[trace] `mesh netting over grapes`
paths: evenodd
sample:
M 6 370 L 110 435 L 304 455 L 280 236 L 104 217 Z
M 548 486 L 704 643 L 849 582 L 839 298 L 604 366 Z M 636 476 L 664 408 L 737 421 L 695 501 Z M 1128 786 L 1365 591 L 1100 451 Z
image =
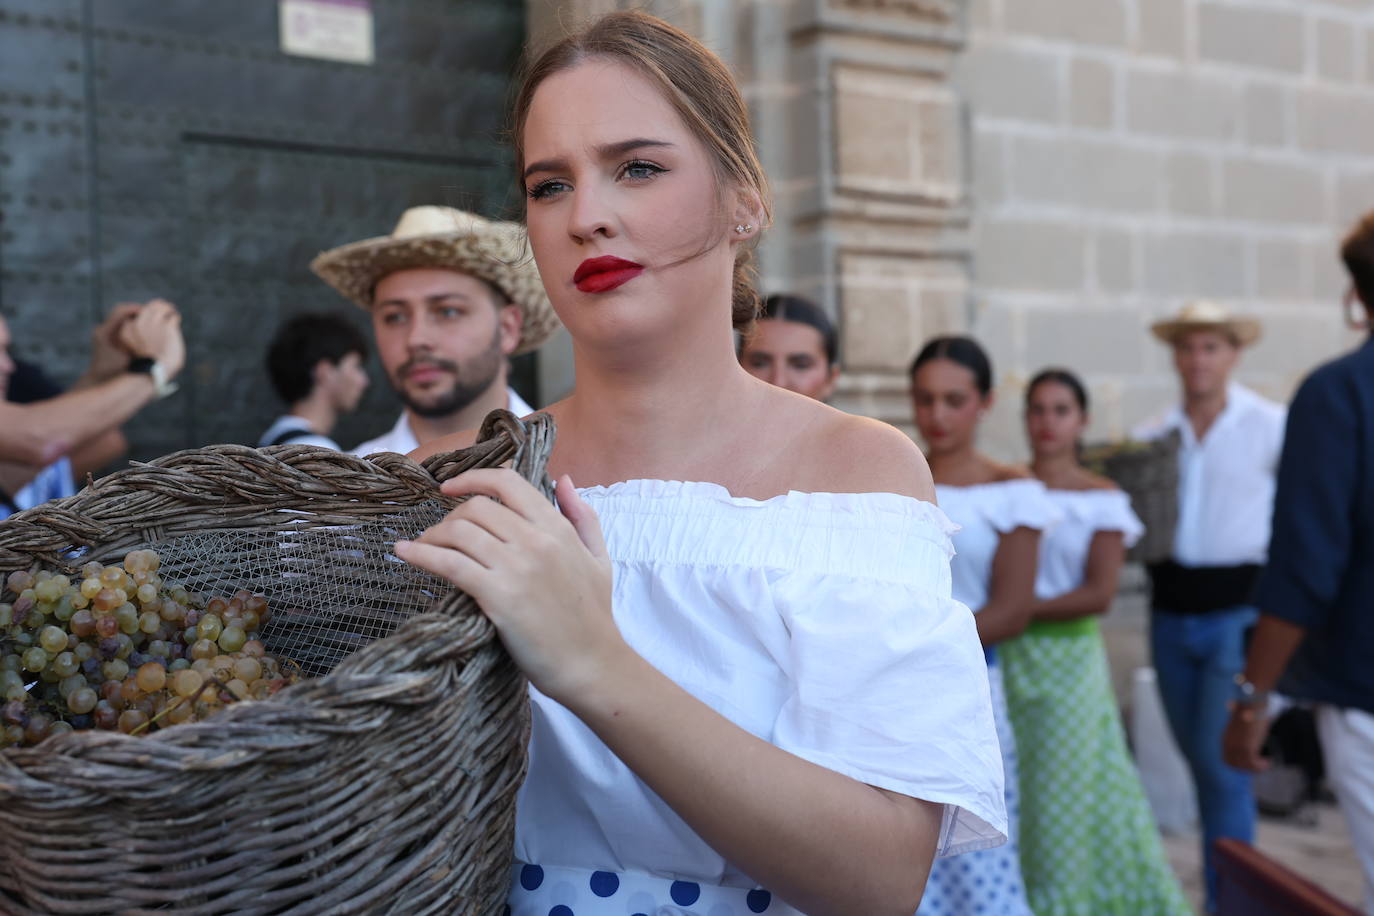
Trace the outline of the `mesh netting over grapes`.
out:
M 299 665 L 306 676 L 323 675 L 356 650 L 395 631 L 405 621 L 429 608 L 437 598 L 452 590 L 452 585 L 397 558 L 392 550 L 395 540 L 413 538 L 444 517 L 446 509 L 433 499 L 357 525 L 302 526 L 294 530 L 247 528 L 207 531 L 139 545 L 159 553 L 161 577 L 205 598 L 229 597 L 240 588 L 267 596 L 271 618 L 258 632 L 269 653 Z

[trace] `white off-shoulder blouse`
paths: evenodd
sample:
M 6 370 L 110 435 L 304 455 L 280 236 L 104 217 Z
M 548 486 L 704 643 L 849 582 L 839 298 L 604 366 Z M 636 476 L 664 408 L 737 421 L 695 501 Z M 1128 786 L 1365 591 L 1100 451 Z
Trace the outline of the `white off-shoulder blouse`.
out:
M 1042 536 L 1035 596 L 1041 600 L 1048 600 L 1072 591 L 1081 585 L 1085 576 L 1087 556 L 1094 536 L 1098 531 L 1123 532 L 1126 547 L 1132 547 L 1144 533 L 1145 527 L 1133 510 L 1128 494 L 1120 490 L 1102 489 L 1075 491 L 1051 489 L 1047 495 L 1062 514 L 1062 519 Z
M 734 497 L 717 484 L 638 480 L 580 491 L 599 516 L 614 565 L 614 617 L 628 644 L 674 682 L 742 728 L 799 757 L 871 785 L 945 806 L 937 853 L 946 855 L 1000 844 L 1006 833 L 1002 770 L 982 652 L 970 612 L 951 598 L 949 521 L 935 505 L 892 494 L 791 493 L 763 501 Z M 534 690 L 529 773 L 518 802 L 516 856 L 520 862 L 566 868 L 628 872 L 734 887 L 754 887 L 754 882 L 708 846 L 571 712 Z
M 989 596 L 992 566 L 1002 535 L 1022 527 L 1044 532 L 1053 528 L 1062 519 L 1062 510 L 1050 499 L 1043 483 L 1034 478 L 1019 478 L 1005 481 L 967 486 L 937 485 L 937 495 L 941 509 L 958 528 L 953 541 L 956 554 L 952 562 L 953 597 L 976 613 L 986 605 Z

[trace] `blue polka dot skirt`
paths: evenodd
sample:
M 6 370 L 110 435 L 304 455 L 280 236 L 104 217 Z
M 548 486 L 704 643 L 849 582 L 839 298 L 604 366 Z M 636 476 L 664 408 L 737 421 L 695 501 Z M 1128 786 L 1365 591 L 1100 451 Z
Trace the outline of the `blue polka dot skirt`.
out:
M 935 860 L 917 916 L 1032 916 L 1021 872 L 1016 834 L 1019 814 L 1019 801 L 1015 737 L 1007 712 L 1007 706 L 1000 666 L 992 664 L 988 670 L 994 717 L 1003 759 L 1005 783 L 1005 795 L 1010 837 L 1005 845 Z
M 750 916 L 754 914 L 789 916 L 797 911 L 774 900 L 768 891 L 661 878 L 639 873 L 600 871 L 519 863 L 513 867 L 511 889 L 503 916 Z

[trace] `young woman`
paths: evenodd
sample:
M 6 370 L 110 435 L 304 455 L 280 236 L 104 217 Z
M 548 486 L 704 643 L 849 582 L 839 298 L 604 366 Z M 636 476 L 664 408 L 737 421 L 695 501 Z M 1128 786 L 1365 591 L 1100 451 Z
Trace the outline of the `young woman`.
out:
M 790 295 L 774 295 L 766 298 L 753 330 L 742 335 L 739 353 L 740 364 L 752 375 L 772 384 L 826 402 L 832 393 L 839 375 L 837 332 L 833 323 L 823 310 L 809 300 Z
M 1078 464 L 1078 442 L 1088 422 L 1088 397 L 1080 380 L 1065 369 L 1050 369 L 1037 374 L 1026 391 L 1025 425 L 1033 456 L 1031 471 L 1045 486 L 1064 518 L 1043 536 L 1031 623 L 1024 635 L 1003 645 L 1001 655 L 1008 705 L 1020 755 L 1020 854 L 1030 902 L 1037 916 L 1188 914 L 1192 912 L 1167 862 L 1141 786 L 1125 744 L 1098 624 L 1114 598 L 1125 551 L 1144 531 L 1125 493 Z
M 927 456 L 943 511 L 961 528 L 953 541 L 957 552 L 952 564 L 954 598 L 974 610 L 977 627 L 986 655 L 987 671 L 1003 761 L 1011 840 L 1007 845 L 935 863 L 920 913 L 933 915 L 983 913 L 1001 916 L 1029 916 L 1030 911 L 1021 877 L 1016 844 L 1017 769 L 1015 740 L 1006 713 L 997 646 L 1022 632 L 1030 618 L 1040 533 L 1056 520 L 1057 514 L 1042 485 L 1023 470 L 1002 465 L 981 454 L 975 446 L 978 424 L 993 402 L 991 363 L 982 348 L 968 337 L 941 337 L 930 341 L 912 362 L 911 381 L 916 424 L 927 445 Z
M 768 217 L 768 197 L 740 95 L 724 65 L 687 34 L 642 13 L 614 13 L 535 60 L 515 101 L 514 140 L 532 252 L 551 301 L 575 342 L 577 391 L 550 409 L 560 429 L 550 468 L 557 481 L 557 509 L 508 470 L 475 470 L 445 484 L 447 494 L 472 497 L 397 554 L 472 593 L 533 685 L 529 776 L 519 799 L 511 911 L 518 916 L 623 916 L 635 913 L 910 914 L 917 906 L 932 855 L 999 843 L 1005 825 L 995 735 L 971 616 L 949 597 L 948 530 L 922 456 L 899 431 L 761 382 L 738 366 L 732 329 L 752 321 L 757 303 L 742 275 L 748 251 Z M 464 446 L 471 436 L 441 439 L 434 451 Z

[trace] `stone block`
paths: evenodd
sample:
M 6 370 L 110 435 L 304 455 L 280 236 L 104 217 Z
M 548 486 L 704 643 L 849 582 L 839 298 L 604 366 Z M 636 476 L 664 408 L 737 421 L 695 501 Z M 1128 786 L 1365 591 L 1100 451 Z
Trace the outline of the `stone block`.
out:
M 1008 47 L 994 40 L 974 43 L 957 58 L 953 72 L 953 81 L 956 88 L 968 101 L 977 117 L 1039 122 L 1056 122 L 1060 120 L 1060 72 L 1057 55 L 1042 51 Z
M 1114 125 L 1117 109 L 1117 78 L 1115 68 L 1102 60 L 1087 58 L 1077 58 L 1071 64 L 1069 82 L 1069 119 L 1074 126 L 1106 129 Z
M 1005 152 L 1007 140 L 994 130 L 981 130 L 974 133 L 972 140 L 974 151 L 974 171 L 971 184 L 976 206 L 984 209 L 998 206 L 1007 199 L 1008 182 Z
M 1299 13 L 1250 5 L 1226 5 L 1204 2 L 1198 6 L 1198 48 L 1202 59 L 1224 63 L 1291 73 L 1302 72 L 1304 64 L 1305 31 L 1303 18 Z
M 1286 400 L 1294 382 L 1304 376 L 1315 366 L 1332 358 L 1345 349 L 1346 337 L 1338 301 L 1330 304 L 1325 312 L 1308 304 L 1283 310 L 1268 310 L 1258 315 L 1263 325 L 1263 336 L 1244 356 L 1242 366 L 1247 372 L 1262 372 L 1274 378 L 1268 396 Z
M 1374 94 L 1344 90 L 1311 88 L 1300 91 L 1297 101 L 1297 141 L 1302 148 L 1317 152 L 1335 152 L 1368 156 L 1374 149 Z
M 1255 287 L 1252 294 L 1260 300 L 1294 301 L 1306 298 L 1311 288 L 1312 278 L 1312 248 L 1307 244 L 1293 239 L 1262 239 L 1255 242 Z
M 999 0 L 968 0 L 968 16 L 971 29 L 977 32 L 989 32 L 998 30 L 1000 19 Z
M 1116 229 L 1102 229 L 1096 233 L 1093 239 L 1093 263 L 1098 291 L 1120 293 L 1136 289 L 1139 281 L 1135 238 L 1129 231 Z
M 980 288 L 1019 290 L 1042 292 L 1066 292 L 1084 289 L 1086 279 L 1087 233 L 1081 224 L 1071 221 L 1008 219 L 981 220 L 976 231 L 974 274 Z
M 1374 83 L 1374 28 L 1366 29 L 1363 37 L 1364 51 L 1363 55 L 1364 65 L 1364 78 L 1367 83 Z
M 1249 288 L 1245 243 L 1240 235 L 1232 231 L 1203 232 L 1195 231 L 1174 231 L 1148 235 L 1144 241 L 1144 287 L 1147 292 L 1162 296 L 1183 299 L 1199 297 L 1224 298 L 1239 298 L 1244 296 Z
M 835 174 L 841 189 L 914 198 L 945 203 L 958 202 L 963 192 L 962 124 L 956 96 L 934 79 L 926 76 L 864 69 L 840 64 L 834 70 L 834 121 L 836 136 Z
M 1282 223 L 1324 223 L 1328 211 L 1324 173 L 1318 169 L 1304 165 L 1250 158 L 1234 158 L 1223 162 L 1223 214 L 1232 219 Z
M 1246 86 L 1244 92 L 1244 136 L 1247 143 L 1256 146 L 1280 147 L 1289 145 L 1292 136 L 1293 110 L 1293 92 L 1287 87 L 1278 83 L 1253 82 Z
M 1342 229 L 1351 226 L 1374 208 L 1374 167 L 1342 171 L 1337 178 L 1334 219 L 1336 226 Z
M 1026 332 L 1026 369 L 1029 374 L 1047 366 L 1060 365 L 1082 374 L 1114 374 L 1139 372 L 1143 369 L 1144 350 L 1152 344 L 1139 312 L 1128 308 L 1097 308 L 1082 305 L 1069 308 L 1038 308 L 1028 311 L 1024 319 Z
M 1136 49 L 1142 53 L 1180 59 L 1185 58 L 1189 11 L 1183 0 L 1145 0 L 1137 4 L 1137 16 Z
M 1234 82 L 1211 76 L 1174 70 L 1145 69 L 1137 67 L 1129 72 L 1127 80 L 1127 126 L 1132 132 L 1179 139 L 1226 142 L 1240 137 L 1241 89 Z
M 969 284 L 965 265 L 956 261 L 850 253 L 840 254 L 840 296 L 843 319 L 842 338 L 845 368 L 850 371 L 903 371 L 923 340 L 939 334 L 955 333 L 964 326 L 963 312 Z
M 1216 165 L 1211 157 L 1201 152 L 1184 151 L 1170 154 L 1167 158 L 1165 167 L 1167 204 L 1170 213 L 1200 217 L 1211 217 L 1217 214 L 1218 202 Z
M 1357 40 L 1361 37 L 1358 29 L 1349 22 L 1329 19 L 1318 19 L 1315 23 L 1315 66 L 1317 74 L 1324 79 L 1342 83 L 1353 83 L 1358 79 L 1356 54 L 1357 50 Z
M 1126 44 L 1128 29 L 1127 4 L 1122 0 L 1011 0 L 1006 6 L 1004 14 L 1006 31 L 1080 44 L 1122 46 Z
M 1064 133 L 1047 136 L 1022 136 L 1010 141 L 1009 167 L 1011 192 L 1017 200 L 1075 206 L 1097 211 L 1150 212 L 1158 208 L 1162 161 L 1156 151 L 1116 141 L 1089 140 L 1073 134 Z
M 1016 302 L 1014 297 L 993 295 L 981 299 L 977 304 L 969 331 L 985 348 L 996 370 L 1002 371 L 1009 368 L 1021 366 L 1024 349 L 1024 319 L 1027 310 Z

